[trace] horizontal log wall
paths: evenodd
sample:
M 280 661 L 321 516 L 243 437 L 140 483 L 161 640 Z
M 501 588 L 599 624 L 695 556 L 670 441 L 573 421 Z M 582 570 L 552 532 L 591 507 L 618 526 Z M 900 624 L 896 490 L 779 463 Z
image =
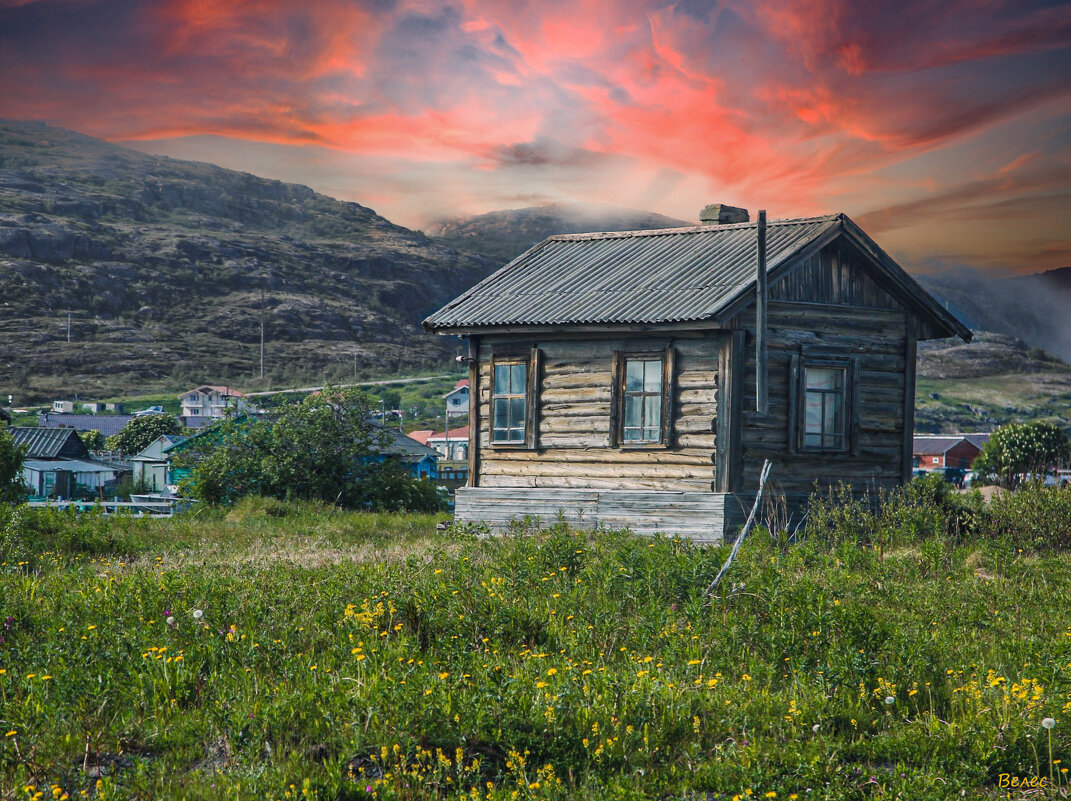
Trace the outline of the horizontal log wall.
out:
M 715 424 L 717 400 L 716 380 L 720 336 L 716 332 L 671 338 L 646 336 L 521 341 L 517 338 L 484 338 L 479 355 L 479 487 L 644 490 L 710 492 L 714 474 Z M 651 353 L 674 347 L 675 380 L 672 385 L 672 436 L 669 448 L 637 449 L 611 447 L 612 362 L 615 351 Z M 490 446 L 490 405 L 493 383 L 490 360 L 494 354 L 521 353 L 538 346 L 542 354 L 542 373 L 537 397 L 538 449 L 528 450 Z
M 769 413 L 761 416 L 756 411 L 754 390 L 755 378 L 754 319 L 744 312 L 740 318 L 747 335 L 743 381 L 745 389 L 740 433 L 743 453 L 743 471 L 738 488 L 753 489 L 764 459 L 773 461 L 772 483 L 787 492 L 809 492 L 816 483 L 823 488 L 843 482 L 860 489 L 890 488 L 901 483 L 904 418 L 905 371 L 915 369 L 906 359 L 909 315 L 902 310 L 770 301 L 768 311 Z M 789 375 L 792 355 L 858 359 L 858 417 L 855 453 L 825 454 L 789 451 Z

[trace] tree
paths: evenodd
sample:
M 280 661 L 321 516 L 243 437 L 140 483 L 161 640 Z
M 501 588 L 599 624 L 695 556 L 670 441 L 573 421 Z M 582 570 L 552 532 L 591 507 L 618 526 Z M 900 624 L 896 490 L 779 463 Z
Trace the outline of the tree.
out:
M 0 426 L 0 502 L 18 502 L 25 494 L 25 488 L 21 478 L 21 471 L 27 448 L 15 442 L 14 437 L 4 428 Z
M 105 446 L 105 439 L 101 433 L 95 430 L 78 431 L 78 435 L 87 449 L 91 451 L 97 451 L 102 450 Z
M 179 426 L 175 417 L 167 414 L 154 414 L 132 418 L 119 433 L 107 439 L 107 448 L 129 454 L 134 454 L 141 451 L 161 435 L 176 435 L 179 431 Z
M 977 472 L 996 475 L 1003 486 L 1014 488 L 1026 474 L 1044 475 L 1068 463 L 1071 458 L 1071 443 L 1064 429 L 1052 422 L 1035 421 L 1028 423 L 1013 423 L 1000 427 L 990 438 L 972 465 L 972 469 Z
M 210 503 L 230 504 L 247 495 L 260 495 L 282 499 L 318 500 L 359 509 L 375 502 L 370 496 L 373 488 L 382 495 L 384 481 L 370 482 L 370 478 L 389 468 L 379 465 L 377 454 L 385 434 L 370 420 L 371 407 L 368 397 L 357 391 L 328 390 L 320 394 L 277 406 L 270 415 L 256 420 L 240 416 L 226 420 L 209 433 L 202 434 L 182 459 L 193 471 L 186 488 L 193 496 Z M 392 509 L 398 499 L 406 509 L 410 503 L 424 504 L 426 494 L 398 484 L 392 473 L 389 483 L 397 489 L 391 496 Z

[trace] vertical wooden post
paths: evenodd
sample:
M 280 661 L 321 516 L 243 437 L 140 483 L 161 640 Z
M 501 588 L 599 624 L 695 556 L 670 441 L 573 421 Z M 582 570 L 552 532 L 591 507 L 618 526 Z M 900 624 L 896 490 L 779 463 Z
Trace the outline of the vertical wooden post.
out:
M 469 387 L 470 391 L 469 410 L 468 486 L 477 488 L 478 482 L 480 435 L 480 427 L 479 410 L 480 406 L 479 389 L 479 337 L 475 335 L 469 335 L 468 341 Z
M 905 359 L 905 374 L 903 406 L 902 471 L 902 482 L 906 484 L 911 480 L 913 472 L 913 440 L 916 382 L 916 358 L 917 352 L 916 325 L 914 316 L 908 312 L 906 324 Z
M 759 210 L 757 224 L 756 326 L 755 344 L 756 348 L 756 411 L 760 414 L 768 414 L 767 361 L 767 285 L 766 262 L 766 210 Z

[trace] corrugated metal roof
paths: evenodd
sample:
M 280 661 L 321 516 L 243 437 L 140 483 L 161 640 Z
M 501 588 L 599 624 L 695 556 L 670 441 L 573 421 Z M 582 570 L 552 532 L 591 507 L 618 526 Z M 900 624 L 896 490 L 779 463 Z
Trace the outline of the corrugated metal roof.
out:
M 61 455 L 68 456 L 83 456 L 88 457 L 88 453 L 74 429 L 68 428 L 26 427 L 12 427 L 8 429 L 18 444 L 27 446 L 26 459 L 42 459 L 55 458 Z M 66 449 L 68 453 L 62 453 L 72 436 L 78 441 Z
M 642 231 L 554 236 L 534 247 L 424 321 L 431 330 L 507 325 L 611 323 L 660 323 L 711 319 L 754 280 L 756 257 L 756 223 Z M 841 215 L 774 221 L 767 225 L 767 268 L 771 271 L 840 223 Z
M 372 423 L 373 430 L 386 434 L 383 444 L 373 449 L 379 453 L 408 459 L 414 457 L 420 459 L 429 456 L 438 457 L 439 453 L 433 449 L 392 428 L 386 427 L 379 423 Z
M 123 472 L 123 468 L 117 465 L 85 460 L 65 459 L 43 460 L 28 459 L 22 464 L 26 468 L 40 472 L 46 472 L 58 470 L 67 470 L 77 473 L 118 473 Z

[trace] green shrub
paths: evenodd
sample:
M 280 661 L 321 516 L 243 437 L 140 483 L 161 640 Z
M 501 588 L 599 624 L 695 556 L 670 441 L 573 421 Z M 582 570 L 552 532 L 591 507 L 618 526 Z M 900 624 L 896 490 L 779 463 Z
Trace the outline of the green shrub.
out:
M 1046 487 L 1038 483 L 1020 485 L 1017 491 L 998 494 L 991 502 L 978 528 L 979 535 L 993 539 L 1006 539 L 1016 547 L 1024 550 L 1038 552 L 1071 550 L 1071 487 Z

